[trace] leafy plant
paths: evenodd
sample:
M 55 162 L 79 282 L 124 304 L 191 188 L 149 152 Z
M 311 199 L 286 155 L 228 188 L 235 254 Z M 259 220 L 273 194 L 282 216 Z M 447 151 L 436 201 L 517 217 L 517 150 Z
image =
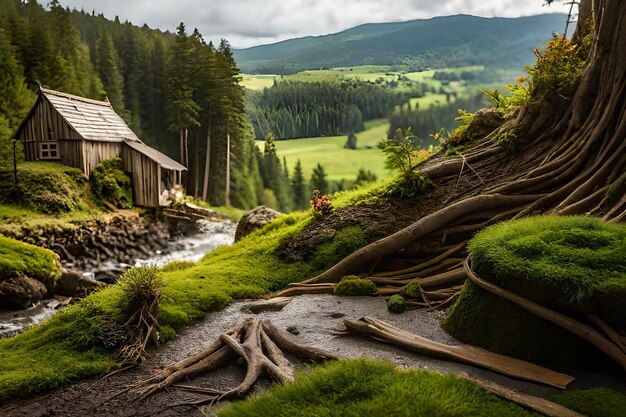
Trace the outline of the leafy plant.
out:
M 327 195 L 321 195 L 320 190 L 313 190 L 313 197 L 310 201 L 311 210 L 314 216 L 319 217 L 325 217 L 331 214 L 333 210 L 332 203 L 329 199 Z
M 397 171 L 404 177 L 409 178 L 412 173 L 414 165 L 416 161 L 415 148 L 417 137 L 411 131 L 410 127 L 405 130 L 401 129 L 397 129 L 393 138 L 383 139 L 378 146 L 383 152 L 385 156 L 385 167 L 390 170 Z
M 121 158 L 117 157 L 100 162 L 95 168 L 90 177 L 92 191 L 95 196 L 103 201 L 112 204 L 118 208 L 128 208 L 132 207 L 132 199 L 131 180 L 124 172 Z

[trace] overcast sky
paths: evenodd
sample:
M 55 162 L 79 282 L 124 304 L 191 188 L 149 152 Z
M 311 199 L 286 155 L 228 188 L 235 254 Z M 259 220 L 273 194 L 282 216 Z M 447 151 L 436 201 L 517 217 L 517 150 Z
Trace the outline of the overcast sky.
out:
M 183 21 L 191 32 L 196 26 L 207 40 L 219 41 L 222 37 L 228 40 L 233 47 L 247 47 L 296 37 L 334 33 L 364 23 L 399 21 L 457 14 L 469 14 L 490 17 L 513 17 L 556 12 L 567 12 L 569 7 L 562 5 L 542 6 L 543 0 L 104 0 L 59 0 L 62 5 L 103 14 L 112 20 L 117 14 L 122 21 L 128 20 L 137 25 L 147 24 L 151 27 L 174 31 L 179 22 Z

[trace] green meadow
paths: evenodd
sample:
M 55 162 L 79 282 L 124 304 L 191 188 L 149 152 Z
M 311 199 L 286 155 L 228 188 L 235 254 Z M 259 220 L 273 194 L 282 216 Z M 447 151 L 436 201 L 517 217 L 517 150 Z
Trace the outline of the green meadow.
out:
M 384 168 L 384 155 L 377 145 L 386 136 L 389 125 L 385 119 L 366 122 L 366 130 L 357 134 L 357 149 L 344 149 L 347 137 L 343 136 L 309 138 L 275 141 L 278 157 L 286 159 L 288 168 L 291 174 L 299 158 L 301 162 L 305 178 L 310 179 L 313 169 L 318 163 L 322 164 L 329 180 L 337 181 L 342 179 L 354 180 L 360 168 L 372 171 L 380 178 L 388 177 L 392 174 Z M 257 141 L 257 145 L 263 151 L 264 141 Z

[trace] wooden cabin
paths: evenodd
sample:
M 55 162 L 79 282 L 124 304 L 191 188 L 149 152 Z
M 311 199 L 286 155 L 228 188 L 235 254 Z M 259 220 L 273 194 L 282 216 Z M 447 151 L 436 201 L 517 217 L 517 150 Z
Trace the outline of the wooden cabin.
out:
M 123 162 L 124 169 L 132 179 L 134 205 L 146 207 L 156 207 L 169 204 L 159 197 L 181 183 L 185 167 L 167 156 L 143 143 L 117 113 L 113 109 L 108 101 L 98 101 L 42 88 L 35 104 L 16 132 L 14 138 L 23 142 L 26 161 L 54 161 L 81 169 L 85 175 L 89 176 L 98 163 L 119 155 Z

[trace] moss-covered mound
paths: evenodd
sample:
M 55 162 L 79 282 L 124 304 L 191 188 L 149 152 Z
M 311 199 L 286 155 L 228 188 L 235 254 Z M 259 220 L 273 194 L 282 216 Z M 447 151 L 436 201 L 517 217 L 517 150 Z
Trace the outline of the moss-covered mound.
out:
M 626 305 L 619 301 L 626 299 L 626 230 L 623 226 L 609 225 L 596 219 L 583 217 L 535 217 L 499 224 L 488 228 L 481 232 L 470 242 L 469 249 L 473 257 L 472 267 L 480 277 L 542 305 L 584 321 L 589 313 L 598 315 L 617 329 L 626 329 Z M 531 361 L 571 367 L 588 367 L 611 363 L 593 347 L 578 337 L 468 282 L 444 323 L 446 330 L 458 339 L 498 352 L 523 358 Z
M 359 276 L 349 275 L 343 277 L 339 283 L 335 287 L 333 291 L 334 295 L 359 296 L 375 295 L 377 288 L 373 281 L 366 279 L 361 279 Z
M 35 279 L 50 287 L 54 284 L 54 281 L 60 277 L 61 271 L 58 261 L 58 256 L 49 250 L 14 240 L 0 235 L 0 281 L 21 276 L 27 276 Z
M 74 168 L 51 162 L 30 162 L 19 164 L 17 169 L 18 187 L 15 186 L 13 169 L 0 171 L 0 197 L 2 203 L 19 204 L 37 212 L 49 214 L 64 213 L 80 210 L 84 208 L 86 199 L 90 194 L 87 180 L 79 169 Z
M 277 386 L 265 393 L 240 402 L 233 403 L 219 413 L 219 417 L 287 416 L 291 417 L 304 416 L 326 417 L 331 416 L 405 417 L 482 416 L 535 416 L 539 415 L 501 399 L 470 382 L 448 375 L 427 371 L 400 371 L 392 364 L 359 359 L 352 361 L 341 361 L 314 368 L 308 372 L 298 371 L 295 383 Z

